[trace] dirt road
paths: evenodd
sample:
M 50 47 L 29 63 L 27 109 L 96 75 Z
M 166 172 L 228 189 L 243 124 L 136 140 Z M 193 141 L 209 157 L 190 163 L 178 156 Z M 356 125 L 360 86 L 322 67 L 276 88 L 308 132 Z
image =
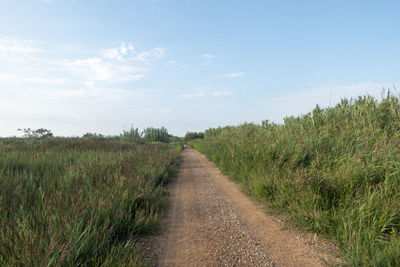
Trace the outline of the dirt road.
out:
M 283 223 L 276 218 L 269 216 L 257 205 L 240 192 L 237 185 L 232 182 L 201 154 L 193 149 L 187 148 L 183 151 L 181 168 L 177 178 L 170 186 L 170 194 L 171 205 L 163 222 L 165 228 L 162 235 L 152 240 L 153 245 L 146 245 L 151 252 L 152 264 L 159 266 L 325 266 L 327 262 L 335 261 L 334 257 L 323 251 L 331 251 L 332 247 L 328 243 L 320 241 L 313 235 L 299 233 L 286 229 Z

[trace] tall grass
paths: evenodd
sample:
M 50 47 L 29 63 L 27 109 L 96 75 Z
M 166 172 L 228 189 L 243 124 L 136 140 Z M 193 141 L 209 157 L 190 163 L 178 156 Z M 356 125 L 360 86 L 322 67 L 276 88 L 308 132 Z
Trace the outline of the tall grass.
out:
M 336 107 L 324 109 L 317 107 L 309 114 L 299 117 L 286 118 L 283 125 L 272 124 L 265 121 L 262 125 L 246 124 L 235 127 L 228 127 L 206 130 L 205 139 L 198 139 L 188 143 L 204 153 L 224 171 L 241 184 L 246 192 L 265 204 L 271 210 L 287 214 L 299 226 L 304 227 L 332 240 L 342 249 L 346 263 L 356 266 L 400 266 L 400 166 L 400 107 L 399 98 L 389 95 L 379 102 L 371 97 L 361 97 L 355 100 L 343 100 Z
M 135 245 L 138 235 L 156 231 L 160 217 L 167 205 L 167 197 L 162 185 L 175 173 L 179 158 L 179 150 L 166 144 L 150 145 L 132 145 L 111 141 L 72 139 L 60 140 L 34 147 L 19 143 L 0 146 L 0 266 L 54 266 L 58 265 L 69 266 L 123 266 L 140 265 Z

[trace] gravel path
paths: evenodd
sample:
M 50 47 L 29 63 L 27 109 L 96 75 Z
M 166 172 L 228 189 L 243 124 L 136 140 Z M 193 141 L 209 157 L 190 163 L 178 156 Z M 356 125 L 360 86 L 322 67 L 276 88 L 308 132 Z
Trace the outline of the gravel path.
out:
M 202 155 L 193 149 L 186 147 L 182 154 L 182 162 L 179 175 L 169 188 L 171 205 L 162 223 L 165 228 L 161 236 L 154 236 L 142 241 L 142 245 L 146 251 L 147 257 L 150 263 L 157 266 L 325 266 L 327 262 L 339 262 L 328 251 L 334 250 L 333 246 L 326 242 L 320 241 L 314 235 L 298 233 L 286 229 L 283 223 L 276 218 L 269 216 L 256 204 L 251 201 L 239 191 L 238 187 L 225 176 L 210 162 Z

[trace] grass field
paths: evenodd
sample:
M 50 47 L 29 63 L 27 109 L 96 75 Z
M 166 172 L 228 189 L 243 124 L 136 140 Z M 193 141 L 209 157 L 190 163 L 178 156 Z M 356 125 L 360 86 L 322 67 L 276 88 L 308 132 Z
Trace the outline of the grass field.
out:
M 261 125 L 245 124 L 235 127 L 227 127 L 206 130 L 204 139 L 196 139 L 187 143 L 205 154 L 232 178 L 241 184 L 245 192 L 262 202 L 272 211 L 285 214 L 298 226 L 315 232 L 333 241 L 342 249 L 344 261 L 353 266 L 400 266 L 400 107 L 399 98 L 388 95 L 385 99 L 379 102 L 370 97 L 361 97 L 353 101 L 344 100 L 335 107 L 324 109 L 317 107 L 309 114 L 299 117 L 286 118 L 283 125 L 272 124 L 265 121 Z
M 135 245 L 138 236 L 157 231 L 159 219 L 167 205 L 167 192 L 161 187 L 177 170 L 180 154 L 180 147 L 166 144 L 139 144 L 135 145 L 109 140 L 61 139 L 34 146 L 20 142 L 12 142 L 0 146 L 0 266 L 128 266 L 141 264 Z

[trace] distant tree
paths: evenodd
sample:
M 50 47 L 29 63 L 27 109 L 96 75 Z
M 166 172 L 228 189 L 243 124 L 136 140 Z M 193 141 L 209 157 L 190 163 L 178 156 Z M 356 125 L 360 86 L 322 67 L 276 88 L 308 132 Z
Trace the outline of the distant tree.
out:
M 29 143 L 31 143 L 33 146 L 36 142 L 38 144 L 42 144 L 45 139 L 48 138 L 53 137 L 53 133 L 50 130 L 42 128 L 36 129 L 36 130 L 28 128 L 24 128 L 22 129 L 18 129 L 18 131 L 20 131 L 24 133 L 23 137 L 28 139 Z
M 101 134 L 86 132 L 88 133 L 85 133 L 82 137 L 82 138 L 91 139 L 105 139 L 105 136 Z
M 140 133 L 138 128 L 134 128 L 132 125 L 131 128 L 128 130 L 123 130 L 123 132 L 124 133 L 120 134 L 120 140 L 123 141 L 133 143 L 141 143 L 142 141 L 142 134 L 144 133 Z
M 168 143 L 169 141 L 169 136 L 168 131 L 166 128 L 162 127 L 163 128 L 157 128 L 149 127 L 145 129 L 144 129 L 142 134 L 145 141 L 150 142 L 163 142 Z
M 202 132 L 187 132 L 184 139 L 186 140 L 184 141 L 188 141 L 196 139 L 203 139 L 204 137 L 204 133 Z

